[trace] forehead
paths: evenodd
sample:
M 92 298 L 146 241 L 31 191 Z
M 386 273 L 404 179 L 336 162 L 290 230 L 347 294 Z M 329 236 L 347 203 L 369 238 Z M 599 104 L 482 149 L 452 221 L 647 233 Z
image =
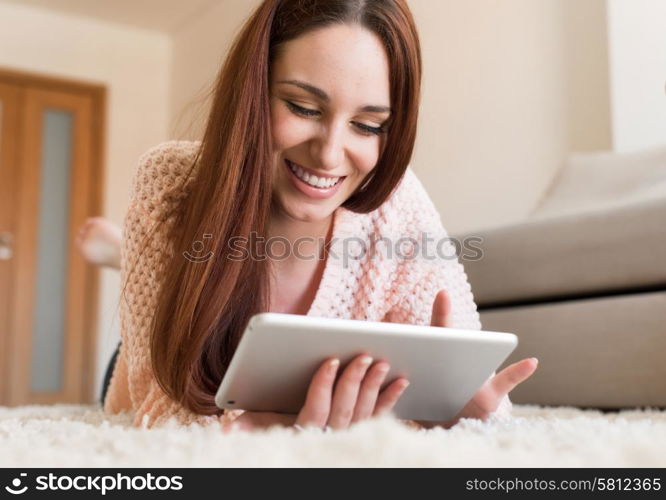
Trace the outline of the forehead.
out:
M 390 105 L 389 69 L 388 60 L 384 47 L 379 37 L 369 30 L 357 25 L 338 24 L 309 32 L 298 38 L 285 43 L 282 47 L 271 71 L 273 80 L 290 79 L 302 80 L 322 89 L 330 95 L 332 100 L 345 101 L 362 101 L 373 104 Z

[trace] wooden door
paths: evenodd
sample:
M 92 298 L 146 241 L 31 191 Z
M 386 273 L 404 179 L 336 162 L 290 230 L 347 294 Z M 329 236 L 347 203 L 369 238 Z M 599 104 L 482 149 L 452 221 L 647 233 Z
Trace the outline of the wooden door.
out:
M 6 259 L 0 261 L 0 311 L 4 317 L 0 319 L 1 405 L 90 402 L 93 396 L 95 328 L 97 301 L 97 273 L 78 253 L 74 241 L 78 229 L 88 216 L 97 214 L 100 207 L 101 179 L 100 144 L 101 138 L 99 94 L 60 82 L 8 78 L 0 88 L 0 99 L 7 111 L 2 118 L 2 149 L 0 153 L 0 186 L 2 198 L 0 232 L 8 242 L 4 244 Z
M 7 404 L 9 388 L 8 367 L 11 349 L 9 332 L 13 329 L 12 320 L 12 293 L 14 282 L 13 252 L 14 254 L 15 213 L 17 181 L 16 177 L 17 171 L 15 167 L 17 155 L 19 114 L 19 89 L 14 86 L 0 83 L 0 369 L 0 404 Z

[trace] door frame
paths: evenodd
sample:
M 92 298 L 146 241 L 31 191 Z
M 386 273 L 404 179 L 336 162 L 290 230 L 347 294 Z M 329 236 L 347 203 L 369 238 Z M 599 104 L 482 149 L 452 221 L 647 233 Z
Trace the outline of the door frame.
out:
M 16 195 L 17 175 L 16 169 L 12 167 L 15 161 L 19 147 L 19 132 L 21 128 L 20 103 L 20 91 L 17 87 L 0 82 L 0 98 L 2 102 L 2 109 L 0 113 L 0 177 L 4 181 L 0 185 L 0 232 L 10 232 L 12 240 L 11 245 L 15 240 L 16 222 L 13 214 L 18 200 Z M 13 289 L 16 279 L 14 273 L 15 265 L 11 265 L 5 261 L 0 261 L 0 365 L 4 371 L 4 376 L 0 376 L 0 405 L 9 400 L 9 386 L 10 334 L 13 330 L 12 316 L 14 294 Z M 5 124 L 16 124 L 16 127 L 9 127 Z
M 91 83 L 0 67 L 0 82 L 21 87 L 69 92 L 87 96 L 92 100 L 91 134 L 92 140 L 90 155 L 92 159 L 90 174 L 91 195 L 87 207 L 87 213 L 91 216 L 102 214 L 104 203 L 105 146 L 107 89 L 103 84 Z M 78 376 L 83 377 L 82 392 L 80 396 L 82 402 L 92 402 L 97 391 L 95 387 L 98 331 L 97 330 L 99 299 L 99 272 L 96 267 L 86 274 L 84 289 L 85 296 L 90 297 L 91 307 L 84 311 L 82 320 L 85 330 L 88 334 L 84 336 L 82 349 L 84 362 L 82 367 L 63 367 L 63 374 L 72 369 L 83 369 Z M 7 347 L 12 346 L 11 352 L 30 352 L 25 349 L 17 349 L 17 343 L 24 344 L 27 339 L 11 338 L 13 324 L 9 327 L 10 338 L 5 340 Z M 15 148 L 15 160 L 20 165 L 23 159 L 19 157 L 19 148 Z M 20 137 L 22 125 L 18 127 L 17 135 L 18 143 L 22 143 L 24 137 Z M 0 394 L 8 397 L 12 392 L 6 386 Z M 8 367 L 7 359 L 1 360 L 3 366 Z M 5 355 L 10 353 L 6 350 Z

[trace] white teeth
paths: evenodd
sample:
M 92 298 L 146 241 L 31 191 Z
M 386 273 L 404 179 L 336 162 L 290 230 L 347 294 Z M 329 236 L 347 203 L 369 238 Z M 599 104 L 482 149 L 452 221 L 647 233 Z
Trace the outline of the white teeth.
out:
M 310 185 L 314 187 L 322 188 L 326 188 L 330 187 L 334 185 L 341 179 L 340 177 L 330 178 L 320 178 L 307 172 L 302 168 L 289 162 L 288 165 L 292 171 L 302 180 Z

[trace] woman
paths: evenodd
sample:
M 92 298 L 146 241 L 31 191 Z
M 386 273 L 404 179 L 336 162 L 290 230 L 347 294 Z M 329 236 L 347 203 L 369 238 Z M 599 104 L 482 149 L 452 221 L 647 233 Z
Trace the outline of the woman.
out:
M 326 360 L 312 378 L 306 401 L 298 416 L 236 411 L 224 413 L 215 406 L 214 395 L 250 316 L 266 311 L 480 329 L 479 317 L 461 264 L 445 259 L 397 258 L 371 252 L 347 259 L 348 242 L 365 243 L 374 235 L 392 241 L 432 234 L 447 237 L 435 208 L 408 165 L 415 141 L 421 74 L 421 58 L 417 32 L 405 0 L 266 0 L 256 9 L 235 40 L 218 80 L 202 143 L 172 142 L 156 147 L 140 158 L 131 205 L 125 220 L 123 247 L 121 326 L 122 345 L 105 403 L 106 411 L 135 410 L 135 423 L 151 426 L 173 417 L 184 423 L 217 421 L 250 429 L 276 424 L 344 428 L 355 422 L 390 411 L 406 389 L 407 379 L 384 381 L 389 363 L 360 355 L 342 370 L 335 359 Z M 494 411 L 509 411 L 508 392 L 534 372 L 537 362 L 532 358 L 515 364 L 489 379 L 453 421 L 438 423 L 447 427 L 463 417 L 485 418 Z M 254 243 L 276 237 L 299 251 L 282 258 L 264 258 L 264 253 L 254 253 Z M 316 241 L 326 242 L 327 258 L 307 258 L 318 254 Z M 252 243 L 240 259 L 234 242 Z

